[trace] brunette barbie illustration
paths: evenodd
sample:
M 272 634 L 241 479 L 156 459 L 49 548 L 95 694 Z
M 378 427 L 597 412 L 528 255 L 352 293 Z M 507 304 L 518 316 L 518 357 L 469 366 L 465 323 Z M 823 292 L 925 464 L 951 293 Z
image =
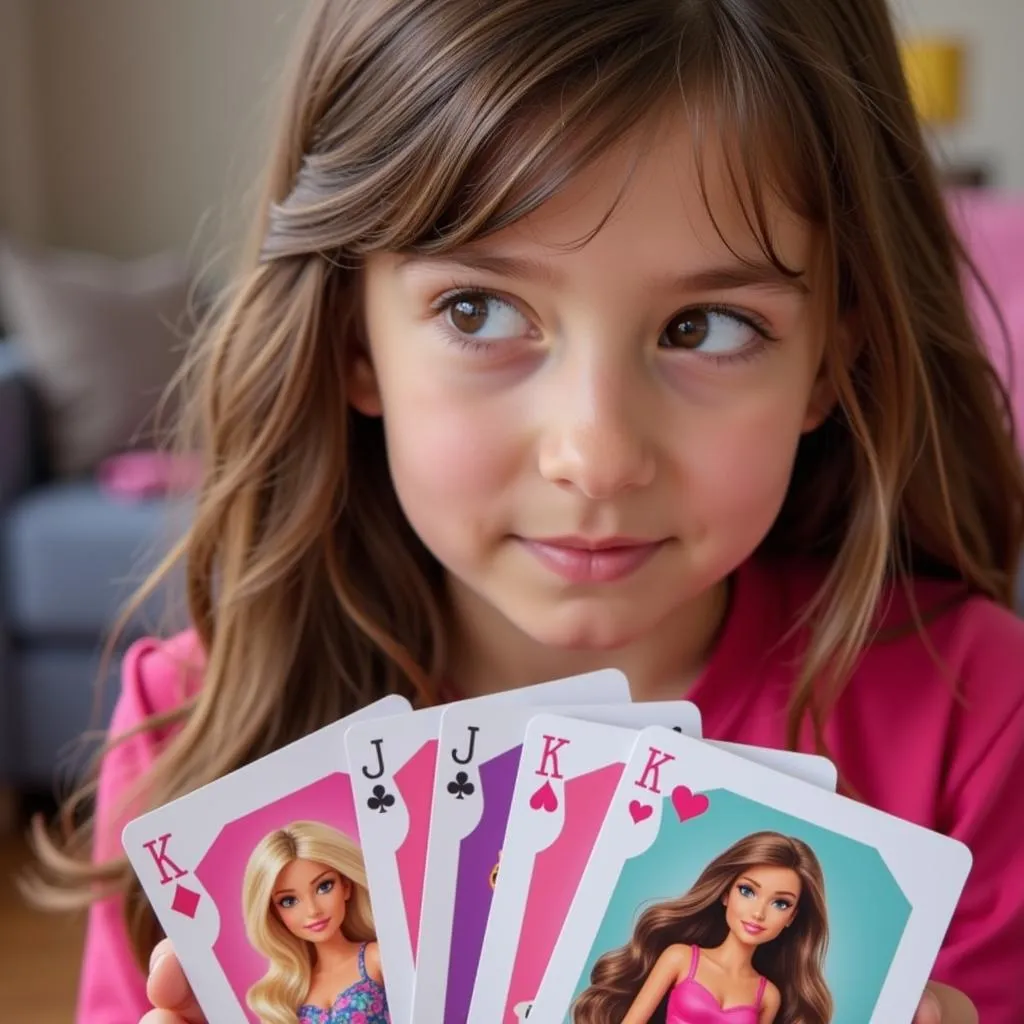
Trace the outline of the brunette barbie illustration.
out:
M 340 832 L 319 822 L 299 821 L 267 834 L 252 852 L 243 879 L 243 909 L 249 942 L 270 961 L 268 971 L 247 993 L 247 1002 L 262 1024 L 338 1024 L 390 1024 L 362 853 L 352 840 Z
M 629 943 L 598 958 L 589 985 L 573 1007 L 573 1024 L 646 1024 L 660 1020 L 666 1024 L 830 1024 L 834 1005 L 823 974 L 828 932 L 824 877 L 817 857 L 806 842 L 774 832 L 758 832 L 741 839 L 707 865 L 691 889 L 681 897 L 652 906 L 640 915 Z

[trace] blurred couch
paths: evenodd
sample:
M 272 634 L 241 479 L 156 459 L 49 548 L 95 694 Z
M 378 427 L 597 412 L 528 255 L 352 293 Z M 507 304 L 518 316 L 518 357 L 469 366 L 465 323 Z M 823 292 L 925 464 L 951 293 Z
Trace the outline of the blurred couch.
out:
M 79 769 L 90 747 L 78 741 L 85 728 L 106 726 L 117 691 L 118 654 L 110 663 L 111 679 L 97 690 L 103 645 L 127 598 L 157 561 L 187 520 L 187 505 L 158 499 L 128 503 L 106 493 L 94 477 L 55 478 L 47 460 L 42 402 L 16 338 L 0 341 L 0 778 L 20 789 L 52 789 L 56 772 L 70 775 Z M 161 590 L 138 612 L 123 636 L 118 651 L 138 636 L 162 627 L 169 595 Z
M 124 262 L 91 253 L 28 247 L 0 238 L 0 316 L 9 334 L 0 329 L 0 787 L 51 790 L 60 777 L 77 774 L 90 750 L 78 740 L 91 725 L 103 731 L 118 690 L 116 678 L 120 651 L 138 635 L 164 628 L 169 591 L 161 591 L 132 619 L 110 663 L 111 684 L 97 687 L 104 645 L 128 598 L 185 527 L 187 504 L 117 491 L 104 474 L 111 461 L 132 452 L 144 455 L 163 440 L 155 411 L 180 361 L 192 279 L 188 261 L 171 251 Z

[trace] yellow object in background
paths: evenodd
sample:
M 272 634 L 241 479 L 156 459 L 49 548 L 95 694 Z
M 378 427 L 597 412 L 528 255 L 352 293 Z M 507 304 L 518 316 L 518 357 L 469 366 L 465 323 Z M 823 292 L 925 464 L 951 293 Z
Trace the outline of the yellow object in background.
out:
M 904 68 L 915 106 L 921 119 L 930 124 L 955 124 L 963 114 L 963 87 L 965 48 L 960 40 L 940 38 L 918 38 L 905 41 L 901 47 Z

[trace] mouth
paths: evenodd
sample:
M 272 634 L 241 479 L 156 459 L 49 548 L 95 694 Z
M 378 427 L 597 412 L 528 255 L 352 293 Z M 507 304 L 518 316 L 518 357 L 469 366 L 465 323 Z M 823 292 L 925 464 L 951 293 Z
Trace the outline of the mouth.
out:
M 623 580 L 638 571 L 667 542 L 663 540 L 653 541 L 627 537 L 586 538 L 577 536 L 566 536 L 535 539 L 520 538 L 527 550 L 546 568 L 571 583 L 610 583 Z
M 742 926 L 747 933 L 752 936 L 756 936 L 759 935 L 765 931 L 765 927 L 749 921 L 742 922 Z
M 319 933 L 325 930 L 329 923 L 329 918 L 324 918 L 306 925 L 305 929 L 310 932 Z

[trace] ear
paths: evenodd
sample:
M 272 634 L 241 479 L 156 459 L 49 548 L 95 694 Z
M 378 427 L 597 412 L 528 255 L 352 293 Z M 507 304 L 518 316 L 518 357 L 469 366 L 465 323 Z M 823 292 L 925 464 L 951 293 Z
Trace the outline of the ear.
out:
M 811 433 L 820 427 L 829 416 L 836 403 L 836 396 L 835 391 L 824 364 L 813 386 L 802 427 L 802 433 Z
M 804 433 L 810 433 L 820 427 L 832 412 L 838 400 L 830 369 L 830 357 L 822 356 L 817 376 L 812 387 L 802 428 Z M 855 319 L 851 313 L 840 320 L 836 328 L 832 342 L 837 350 L 833 358 L 837 358 L 849 371 L 859 351 L 859 333 L 856 329 Z
M 349 404 L 359 412 L 368 417 L 380 417 L 383 413 L 383 405 L 378 384 L 377 376 L 368 345 L 361 336 L 353 339 L 351 356 L 348 362 L 346 382 L 346 388 Z

